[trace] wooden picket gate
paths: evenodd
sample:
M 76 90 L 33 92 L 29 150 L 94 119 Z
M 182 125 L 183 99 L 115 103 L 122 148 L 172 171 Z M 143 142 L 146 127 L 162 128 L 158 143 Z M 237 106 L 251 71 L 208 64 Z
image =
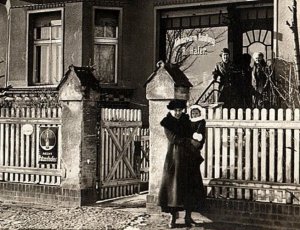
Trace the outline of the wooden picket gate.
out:
M 98 189 L 99 193 L 99 199 L 106 199 L 128 195 L 129 195 L 139 192 L 140 188 L 140 154 L 135 148 L 134 141 L 140 139 L 139 129 L 142 125 L 141 116 L 141 110 L 133 109 L 117 109 L 101 108 L 101 126 L 99 138 L 100 138 L 99 161 L 98 166 L 99 170 L 99 185 Z
M 141 142 L 141 150 L 140 169 L 140 174 L 141 182 L 148 183 L 149 181 L 149 156 L 150 148 L 149 150 L 150 142 L 149 138 L 150 132 L 149 134 L 149 129 L 140 129 L 139 131 Z
M 238 110 L 219 109 L 202 110 L 207 120 L 207 130 L 206 145 L 202 152 L 205 160 L 201 167 L 202 174 L 208 187 L 208 196 L 238 199 L 254 200 L 268 202 L 300 204 L 300 159 L 299 155 L 300 151 L 300 110 L 282 109 L 276 110 L 272 109 L 268 110 L 264 109 L 260 110 L 256 109 Z

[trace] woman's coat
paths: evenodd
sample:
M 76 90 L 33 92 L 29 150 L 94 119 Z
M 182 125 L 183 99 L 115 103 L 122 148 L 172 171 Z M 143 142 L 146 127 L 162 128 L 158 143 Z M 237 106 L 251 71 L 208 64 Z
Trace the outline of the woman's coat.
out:
M 205 193 L 199 166 L 199 151 L 195 151 L 191 145 L 192 133 L 191 123 L 187 114 L 183 114 L 179 119 L 174 118 L 170 113 L 161 121 L 161 124 L 164 128 L 166 136 L 168 140 L 168 147 L 164 165 L 162 182 L 159 193 L 158 203 L 161 207 L 163 212 L 169 212 L 183 210 L 200 211 L 204 204 Z

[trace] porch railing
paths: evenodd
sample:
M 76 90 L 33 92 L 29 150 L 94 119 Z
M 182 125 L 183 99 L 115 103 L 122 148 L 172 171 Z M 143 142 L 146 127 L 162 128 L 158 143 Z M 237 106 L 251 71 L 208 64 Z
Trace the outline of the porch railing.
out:
M 220 92 L 219 89 L 219 83 L 221 82 L 214 80 L 212 80 L 208 86 L 205 89 L 195 103 L 196 104 L 210 104 L 217 103 L 218 101 L 219 96 Z
M 300 194 L 300 163 L 299 159 L 300 143 L 300 138 L 299 134 L 300 126 L 300 110 L 282 109 L 276 110 L 272 109 L 268 110 L 249 109 L 245 110 L 239 109 L 210 109 L 201 111 L 205 114 L 207 120 L 207 134 L 205 147 L 202 151 L 205 160 L 201 167 L 202 174 L 208 187 L 208 196 L 240 199 L 257 200 L 266 202 L 291 203 L 299 204 Z

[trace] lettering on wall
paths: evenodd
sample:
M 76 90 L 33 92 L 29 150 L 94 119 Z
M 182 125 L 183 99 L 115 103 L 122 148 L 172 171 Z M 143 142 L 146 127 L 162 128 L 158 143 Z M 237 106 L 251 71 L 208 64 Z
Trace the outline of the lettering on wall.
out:
M 220 52 L 223 48 L 228 47 L 228 28 L 225 26 L 220 26 L 218 27 L 197 28 L 179 29 L 171 29 L 166 31 L 166 62 L 178 65 L 188 78 L 193 85 L 190 96 L 190 102 L 192 103 L 198 99 L 201 94 L 213 79 L 212 74 L 216 62 L 220 61 Z

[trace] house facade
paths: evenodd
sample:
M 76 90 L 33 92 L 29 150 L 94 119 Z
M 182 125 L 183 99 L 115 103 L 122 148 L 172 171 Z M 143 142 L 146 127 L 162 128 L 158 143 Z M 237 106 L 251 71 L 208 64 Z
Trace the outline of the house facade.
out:
M 233 61 L 238 64 L 243 53 L 263 52 L 267 61 L 282 60 L 287 64 L 295 62 L 297 55 L 295 48 L 297 38 L 294 26 L 298 20 L 290 9 L 296 1 L 288 0 L 266 0 L 262 1 L 250 0 L 246 1 L 238 0 L 225 1 L 221 0 L 109 0 L 82 1 L 42 0 L 30 1 L 2 0 L 0 6 L 0 101 L 1 109 L 9 109 L 13 108 L 12 112 L 0 112 L 4 122 L 0 124 L 0 130 L 9 130 L 5 122 L 12 124 L 8 114 L 14 117 L 14 109 L 19 107 L 26 110 L 29 102 L 33 105 L 46 104 L 45 111 L 50 108 L 58 112 L 41 112 L 41 117 L 51 114 L 46 120 L 68 130 L 62 130 L 62 158 L 69 164 L 66 169 L 73 169 L 72 160 L 76 161 L 76 172 L 69 174 L 75 178 L 63 183 L 70 188 L 95 190 L 97 167 L 91 163 L 97 160 L 97 131 L 95 125 L 99 117 L 94 107 L 133 108 L 142 108 L 144 125 L 148 124 L 148 109 L 144 85 L 151 73 L 157 68 L 156 63 L 160 60 L 167 62 L 180 64 L 193 86 L 190 97 L 191 103 L 195 101 L 211 80 L 211 72 L 218 59 L 221 48 L 228 47 Z M 89 86 L 83 72 L 90 74 L 91 69 L 96 80 L 91 83 L 100 85 L 92 89 L 97 91 L 99 99 L 86 104 L 78 88 Z M 79 133 L 71 134 L 76 131 L 70 118 L 74 115 L 79 115 L 76 125 L 82 128 Z M 7 139 L 0 141 L 0 152 L 9 154 L 4 147 L 10 143 Z M 297 65 L 290 64 L 287 73 L 297 73 Z M 75 68 L 69 66 L 75 66 L 76 74 L 84 76 L 78 78 L 68 75 Z M 49 170 L 46 175 L 63 176 L 63 172 L 53 172 Z M 33 119 L 32 123 L 36 122 L 40 125 L 45 125 L 44 119 Z M 5 162 L 0 158 L 5 174 L 9 161 Z M 77 159 L 67 154 L 78 151 Z M 59 90 L 75 92 L 75 97 Z M 62 118 L 55 115 L 62 109 Z M 14 153 L 13 148 L 18 145 L 13 143 L 10 152 Z M 26 124 L 29 111 L 22 122 Z M 18 115 L 13 119 L 18 125 Z M 77 135 L 85 135 L 81 140 Z M 31 111 L 40 111 L 38 107 Z M 78 192 L 76 196 L 80 197 L 82 193 Z M 294 11 L 300 7 L 295 5 Z M 60 106 L 59 100 L 65 106 Z M 14 108 L 13 103 L 19 104 Z M 71 82 L 76 83 L 73 88 Z M 14 131 L 7 131 L 7 138 L 9 133 Z M 75 138 L 73 142 L 68 138 Z M 287 20 L 292 27 L 287 25 Z
M 3 1 L 0 7 L 1 13 L 0 72 L 0 82 L 2 89 L 7 87 L 32 89 L 44 87 L 52 88 L 57 86 L 70 65 L 93 67 L 95 75 L 104 91 L 103 95 L 106 100 L 118 97 L 122 100 L 127 99 L 131 101 L 131 105 L 146 108 L 145 90 L 143 86 L 148 76 L 155 70 L 157 61 L 161 60 L 181 64 L 194 86 L 192 98 L 196 99 L 211 79 L 211 73 L 215 63 L 219 60 L 219 52 L 224 47 L 228 47 L 232 54 L 232 60 L 238 65 L 244 52 L 251 54 L 260 50 L 269 62 L 278 57 L 290 62 L 294 61 L 294 35 L 291 29 L 286 25 L 286 21 L 291 21 L 293 17 L 288 7 L 293 5 L 293 1 L 240 1 L 236 0 L 230 1 L 171 1 L 154 0 L 150 1 L 128 1 L 124 0 L 112 1 L 51 1 Z M 178 49 L 189 41 L 193 43 L 181 51 L 181 57 Z

